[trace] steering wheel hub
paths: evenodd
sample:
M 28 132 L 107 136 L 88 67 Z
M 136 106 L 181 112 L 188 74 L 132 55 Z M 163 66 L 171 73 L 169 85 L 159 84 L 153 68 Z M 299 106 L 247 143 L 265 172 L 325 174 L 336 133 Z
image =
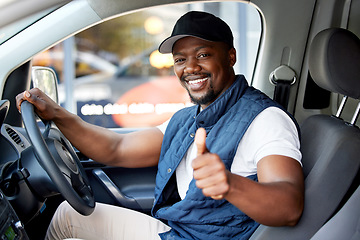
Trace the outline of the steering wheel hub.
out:
M 62 170 L 70 170 L 74 173 L 77 174 L 79 173 L 78 168 L 72 156 L 65 146 L 60 142 L 58 141 L 54 141 L 53 144 L 56 150 L 56 152 L 58 155 L 58 157 L 54 157 L 57 163 Z M 63 164 L 65 164 L 65 166 L 60 166 Z M 63 167 L 67 166 L 66 167 L 66 168 Z M 48 145 L 50 148 L 49 144 Z

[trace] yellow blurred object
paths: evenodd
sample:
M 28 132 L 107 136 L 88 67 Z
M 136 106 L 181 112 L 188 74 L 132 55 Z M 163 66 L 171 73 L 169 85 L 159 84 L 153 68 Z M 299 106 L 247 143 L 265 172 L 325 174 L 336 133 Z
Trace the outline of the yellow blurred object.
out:
M 173 66 L 173 61 L 172 54 L 162 54 L 157 50 L 156 50 L 150 54 L 150 62 L 151 66 L 152 66 L 159 69 L 166 68 L 171 68 L 169 67 Z

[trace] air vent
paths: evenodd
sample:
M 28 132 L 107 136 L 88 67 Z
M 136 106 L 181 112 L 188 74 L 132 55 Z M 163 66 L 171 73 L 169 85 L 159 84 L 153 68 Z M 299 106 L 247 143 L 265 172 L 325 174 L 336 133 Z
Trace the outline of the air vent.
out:
M 23 148 L 25 147 L 25 146 L 19 135 L 11 128 L 9 127 L 4 128 L 6 129 L 6 131 L 8 134 L 12 139 L 15 143 Z

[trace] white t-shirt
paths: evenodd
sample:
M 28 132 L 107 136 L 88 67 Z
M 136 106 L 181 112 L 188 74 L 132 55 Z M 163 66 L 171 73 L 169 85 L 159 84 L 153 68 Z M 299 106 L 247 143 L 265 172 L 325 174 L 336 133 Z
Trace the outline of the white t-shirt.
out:
M 269 107 L 260 113 L 253 121 L 245 133 L 238 146 L 231 168 L 231 172 L 245 177 L 257 173 L 257 164 L 263 157 L 271 155 L 281 155 L 293 158 L 301 163 L 300 141 L 299 140 L 297 128 L 291 118 L 283 111 L 275 107 Z M 191 166 L 192 159 L 196 158 L 197 152 L 196 145 L 192 144 L 190 147 L 176 170 L 176 175 L 179 194 L 182 200 L 184 199 L 190 183 L 193 178 L 193 170 Z M 165 132 L 168 122 L 166 122 L 158 127 L 164 134 Z

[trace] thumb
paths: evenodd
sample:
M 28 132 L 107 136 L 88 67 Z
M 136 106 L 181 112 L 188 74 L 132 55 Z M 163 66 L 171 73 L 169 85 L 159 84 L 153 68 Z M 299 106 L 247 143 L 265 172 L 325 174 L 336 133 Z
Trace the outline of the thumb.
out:
M 197 156 L 201 155 L 209 151 L 208 150 L 206 147 L 206 130 L 203 128 L 199 128 L 196 132 L 195 139 L 196 140 L 194 140 L 197 147 Z
M 23 96 L 23 100 L 25 100 L 33 104 L 34 104 L 34 103 L 36 99 L 30 92 L 31 91 L 24 91 Z
M 24 91 L 24 95 L 23 93 L 24 97 L 25 100 L 30 100 L 31 102 L 32 98 L 31 100 L 31 95 L 29 91 Z
M 31 95 L 28 91 L 24 91 L 24 92 L 18 94 L 15 99 L 16 99 L 16 106 L 19 112 L 20 114 L 21 112 L 21 103 L 26 100 L 27 102 L 28 100 L 31 96 Z

